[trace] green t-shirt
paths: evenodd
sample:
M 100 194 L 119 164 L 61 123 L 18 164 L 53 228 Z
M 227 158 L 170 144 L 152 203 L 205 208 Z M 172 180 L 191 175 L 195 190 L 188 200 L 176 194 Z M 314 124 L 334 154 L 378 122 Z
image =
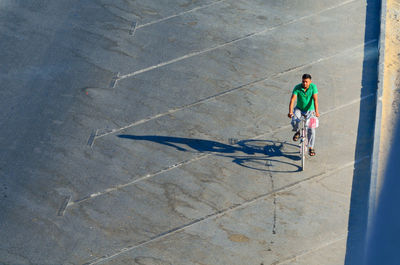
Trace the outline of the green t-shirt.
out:
M 293 95 L 297 95 L 297 102 L 296 107 L 303 111 L 315 110 L 314 103 L 313 95 L 318 93 L 317 87 L 315 84 L 311 83 L 306 93 L 303 88 L 301 83 L 297 85 L 296 85 L 293 90 Z

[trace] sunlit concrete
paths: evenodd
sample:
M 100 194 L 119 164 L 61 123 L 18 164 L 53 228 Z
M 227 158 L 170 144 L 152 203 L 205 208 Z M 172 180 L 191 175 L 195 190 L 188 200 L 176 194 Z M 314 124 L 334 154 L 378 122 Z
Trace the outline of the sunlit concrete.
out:
M 1 56 L 0 75 L 2 81 L 0 151 L 0 262 L 7 264 L 281 264 L 344 264 L 346 252 L 365 230 L 363 205 L 368 199 L 368 186 L 361 180 L 368 179 L 374 126 L 379 20 L 379 4 L 359 0 L 289 1 L 232 0 L 212 1 L 145 1 L 43 1 L 4 1 L 0 2 Z M 316 157 L 307 158 L 305 171 L 301 171 L 297 145 L 291 141 L 292 133 L 286 115 L 291 91 L 305 72 L 310 73 L 319 90 L 321 117 L 317 132 Z

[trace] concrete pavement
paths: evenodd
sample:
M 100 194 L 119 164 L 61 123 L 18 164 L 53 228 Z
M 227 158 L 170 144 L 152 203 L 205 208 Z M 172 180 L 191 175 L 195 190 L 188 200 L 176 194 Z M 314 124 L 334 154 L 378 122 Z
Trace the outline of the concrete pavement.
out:
M 358 253 L 350 247 L 365 231 L 363 205 L 368 199 L 369 165 L 374 124 L 379 16 L 379 4 L 357 0 L 349 1 L 180 1 L 120 1 L 98 0 L 61 3 L 48 1 L 4 2 L 0 5 L 1 33 L 1 58 L 6 58 L 0 67 L 3 86 L 1 122 L 1 199 L 0 262 L 7 264 L 323 264 L 345 264 L 346 249 Z M 317 133 L 317 156 L 306 160 L 307 171 L 299 172 L 298 147 L 292 143 L 287 108 L 291 90 L 305 72 L 310 73 L 318 87 L 322 115 Z M 363 214 L 351 216 L 351 211 Z

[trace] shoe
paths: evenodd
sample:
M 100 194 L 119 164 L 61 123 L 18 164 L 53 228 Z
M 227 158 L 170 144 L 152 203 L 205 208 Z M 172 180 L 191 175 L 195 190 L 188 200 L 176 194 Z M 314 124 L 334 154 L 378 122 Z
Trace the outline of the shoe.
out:
M 300 131 L 298 131 L 294 134 L 293 139 L 293 141 L 298 141 L 298 140 L 300 137 Z
M 309 155 L 311 156 L 315 156 L 316 154 L 314 149 L 313 148 L 309 148 Z

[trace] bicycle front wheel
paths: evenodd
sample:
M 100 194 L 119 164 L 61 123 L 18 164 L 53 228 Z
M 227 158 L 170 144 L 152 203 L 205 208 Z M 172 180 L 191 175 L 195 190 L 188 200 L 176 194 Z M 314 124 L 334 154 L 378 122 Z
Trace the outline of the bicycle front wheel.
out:
M 305 127 L 303 123 L 303 127 L 301 131 L 301 140 L 302 138 L 301 145 L 301 166 L 303 172 L 305 169 L 305 158 L 307 150 L 307 137 Z
M 301 166 L 303 172 L 305 168 L 305 143 L 306 142 L 302 141 L 301 148 Z

